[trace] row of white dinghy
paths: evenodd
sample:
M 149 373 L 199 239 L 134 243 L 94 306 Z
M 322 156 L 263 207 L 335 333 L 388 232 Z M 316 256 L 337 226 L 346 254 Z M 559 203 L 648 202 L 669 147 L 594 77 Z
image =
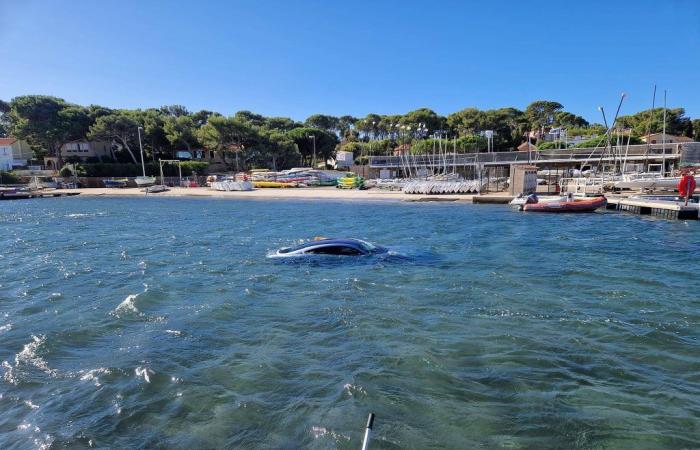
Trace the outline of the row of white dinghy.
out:
M 249 191 L 253 190 L 253 184 L 249 181 L 240 181 L 227 180 L 223 181 L 214 182 L 210 183 L 210 187 L 215 190 L 220 191 Z
M 407 194 L 463 194 L 476 193 L 480 192 L 481 186 L 481 182 L 478 180 L 470 180 L 466 181 L 414 181 L 406 183 L 403 188 L 403 192 Z

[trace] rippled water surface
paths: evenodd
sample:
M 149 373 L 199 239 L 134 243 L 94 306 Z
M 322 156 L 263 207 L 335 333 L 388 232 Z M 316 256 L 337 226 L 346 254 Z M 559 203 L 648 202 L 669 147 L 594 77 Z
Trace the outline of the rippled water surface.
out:
M 372 448 L 567 448 L 664 449 L 700 447 L 700 355 L 699 224 L 648 219 L 620 214 L 558 215 L 523 214 L 498 205 L 298 202 L 147 198 L 65 198 L 0 203 L 0 448 L 166 447 L 171 448 L 265 447 L 358 448 L 368 412 L 377 413 Z M 358 237 L 390 247 L 395 255 L 385 258 L 329 257 L 320 261 L 290 263 L 266 258 L 267 252 L 317 235 Z

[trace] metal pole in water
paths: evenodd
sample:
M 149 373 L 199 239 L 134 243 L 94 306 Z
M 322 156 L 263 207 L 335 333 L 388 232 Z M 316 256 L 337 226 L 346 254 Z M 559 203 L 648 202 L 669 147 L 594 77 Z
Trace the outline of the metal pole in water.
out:
M 366 427 L 362 445 L 362 450 L 367 450 L 368 448 L 371 433 L 375 416 L 375 414 L 374 413 L 370 413 L 368 417 L 368 419 Z

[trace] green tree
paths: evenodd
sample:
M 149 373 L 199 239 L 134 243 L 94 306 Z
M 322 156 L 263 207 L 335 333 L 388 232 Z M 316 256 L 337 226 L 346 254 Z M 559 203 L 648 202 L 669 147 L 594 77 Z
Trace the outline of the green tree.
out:
M 0 137 L 6 137 L 9 133 L 9 118 L 7 114 L 10 110 L 10 104 L 0 99 Z
M 358 132 L 363 133 L 366 137 L 370 137 L 376 138 L 381 125 L 382 117 L 377 114 L 371 113 L 363 118 L 356 121 L 355 126 Z
M 246 163 L 258 167 L 266 167 L 275 170 L 280 170 L 290 168 L 296 165 L 300 162 L 301 156 L 294 141 L 284 132 L 276 130 L 264 130 L 258 134 L 260 138 L 247 154 Z
M 266 118 L 262 115 L 251 112 L 251 111 L 244 110 L 236 113 L 234 117 L 238 122 L 246 124 L 250 126 L 264 127 L 266 122 Z
M 338 126 L 339 132 L 341 139 L 348 137 L 349 132 L 353 130 L 358 119 L 350 115 L 345 115 L 338 118 Z
M 160 108 L 162 114 L 168 116 L 177 117 L 189 115 L 189 112 L 185 106 L 179 105 L 167 105 Z
M 157 154 L 165 155 L 169 155 L 169 152 L 172 148 L 164 130 L 165 122 L 169 116 L 164 115 L 160 109 L 151 108 L 138 112 L 135 118 L 137 122 L 141 124 L 143 128 L 142 135 L 144 151 L 154 161 Z
M 134 112 L 125 110 L 115 110 L 111 114 L 98 117 L 94 124 L 90 126 L 88 138 L 94 140 L 109 140 L 114 142 L 127 152 L 134 164 L 139 163 L 131 147 L 137 148 L 138 144 L 138 128 L 140 125 L 134 117 Z
M 451 114 L 447 116 L 447 123 L 453 132 L 461 136 L 472 135 L 482 129 L 482 125 L 484 121 L 484 113 L 478 109 L 471 107 Z
M 587 121 L 582 117 L 569 112 L 561 111 L 554 114 L 554 125 L 567 128 L 581 127 L 585 127 L 589 125 L 588 121 Z
M 693 119 L 691 123 L 692 123 L 693 136 L 693 140 L 697 142 L 700 142 L 700 119 Z
M 70 104 L 59 98 L 39 95 L 19 96 L 12 100 L 7 114 L 10 134 L 19 139 L 24 139 L 34 148 L 36 152 L 45 149 L 49 155 L 57 157 L 57 167 L 62 167 L 62 158 L 60 152 L 61 146 L 70 141 L 85 138 L 90 123 L 90 119 L 85 109 L 77 105 Z
M 619 117 L 616 124 L 632 128 L 634 135 L 640 137 L 650 133 L 657 133 L 662 132 L 664 125 L 664 112 L 663 108 L 656 108 L 652 110 L 641 111 L 633 115 Z M 666 130 L 667 134 L 687 136 L 692 136 L 693 129 L 693 125 L 690 119 L 685 116 L 685 110 L 681 108 L 666 109 Z
M 525 115 L 529 123 L 532 130 L 543 130 L 544 128 L 552 126 L 555 122 L 556 114 L 563 110 L 563 105 L 557 102 L 551 101 L 540 100 L 531 103 L 525 110 Z
M 286 133 L 287 137 L 294 141 L 302 156 L 310 163 L 312 162 L 314 147 L 314 139 L 315 141 L 315 151 L 317 161 L 325 161 L 334 157 L 336 145 L 338 143 L 338 139 L 336 135 L 327 131 L 314 128 L 296 128 Z M 310 138 L 314 135 L 315 139 Z
M 274 130 L 284 132 L 302 126 L 302 125 L 296 122 L 291 119 L 284 117 L 271 117 L 266 119 L 264 124 L 264 128 L 268 130 Z
M 420 108 L 406 113 L 400 120 L 400 124 L 411 126 L 418 126 L 422 124 L 426 127 L 429 133 L 438 130 L 443 130 L 446 126 L 446 118 L 440 116 L 432 110 L 428 108 Z
M 305 122 L 305 126 L 311 128 L 316 128 L 331 132 L 337 132 L 339 128 L 339 119 L 335 116 L 319 114 L 315 114 L 308 117 Z
M 236 117 L 230 118 L 219 116 L 211 116 L 206 124 L 196 131 L 196 136 L 206 149 L 220 153 L 225 163 L 227 154 L 233 153 L 236 160 L 236 170 L 240 170 L 241 154 L 258 142 L 259 137 L 256 131 L 247 123 L 243 122 Z
M 176 116 L 178 117 L 170 116 L 164 121 L 163 130 L 167 139 L 172 146 L 184 145 L 188 151 L 191 151 L 192 147 L 198 145 L 196 134 L 197 127 L 192 117 L 188 115 Z

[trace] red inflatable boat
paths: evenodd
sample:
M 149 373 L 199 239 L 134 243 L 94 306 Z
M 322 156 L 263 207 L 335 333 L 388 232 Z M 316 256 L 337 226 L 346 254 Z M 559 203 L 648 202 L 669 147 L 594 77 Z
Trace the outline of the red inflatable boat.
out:
M 527 203 L 522 206 L 522 211 L 535 212 L 553 212 L 557 213 L 578 212 L 592 212 L 599 208 L 607 205 L 607 199 L 601 195 L 600 197 L 584 198 L 579 199 L 575 198 L 567 197 L 558 200 L 546 201 L 531 203 Z

